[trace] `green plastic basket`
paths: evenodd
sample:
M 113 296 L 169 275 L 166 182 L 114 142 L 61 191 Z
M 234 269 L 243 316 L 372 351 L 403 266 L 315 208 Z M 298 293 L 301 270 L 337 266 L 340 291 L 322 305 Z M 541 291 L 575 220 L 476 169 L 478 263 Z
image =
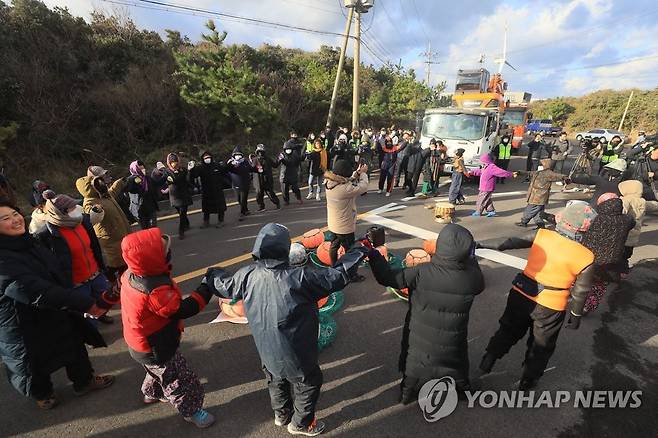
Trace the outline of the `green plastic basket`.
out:
M 318 349 L 323 350 L 334 342 L 337 332 L 337 326 L 335 321 L 332 317 L 327 314 L 320 313 L 319 316 Z
M 343 306 L 345 298 L 343 291 L 337 291 L 329 295 L 327 303 L 318 310 L 322 314 L 326 314 L 330 315 L 335 313 Z

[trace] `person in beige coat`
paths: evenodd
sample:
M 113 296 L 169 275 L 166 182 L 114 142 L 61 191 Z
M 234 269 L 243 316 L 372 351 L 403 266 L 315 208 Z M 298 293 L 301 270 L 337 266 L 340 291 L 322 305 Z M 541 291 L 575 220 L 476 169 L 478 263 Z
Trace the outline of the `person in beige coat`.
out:
M 94 230 L 100 244 L 106 268 L 107 277 L 112 283 L 116 283 L 121 274 L 126 268 L 126 264 L 122 257 L 121 246 L 122 239 L 131 232 L 130 223 L 116 200 L 126 185 L 125 179 L 117 179 L 112 185 L 108 187 L 107 171 L 97 166 L 90 166 L 86 176 L 79 178 L 76 182 L 76 187 L 84 199 L 83 204 L 83 209 L 87 214 L 100 206 L 104 212 L 104 216 L 101 222 L 94 224 Z
M 324 181 L 327 206 L 328 229 L 332 236 L 331 245 L 329 252 L 332 264 L 336 263 L 338 251 L 341 246 L 347 251 L 351 248 L 355 241 L 356 220 L 357 216 L 356 198 L 367 192 L 369 182 L 367 173 L 368 169 L 367 165 L 363 164 L 354 172 L 351 162 L 344 160 L 337 160 L 333 167 L 333 171 L 327 171 L 324 175 Z M 356 274 L 354 281 L 363 279 L 363 277 Z
M 623 212 L 630 215 L 635 221 L 635 226 L 629 233 L 625 245 L 625 251 L 624 255 L 625 261 L 625 266 L 622 266 L 622 277 L 627 276 L 631 266 L 629 260 L 633 253 L 634 247 L 639 244 L 643 220 L 646 212 L 654 212 L 658 211 L 658 201 L 646 201 L 642 196 L 643 190 L 643 186 L 641 182 L 636 180 L 628 180 L 619 183 L 618 187 L 622 196 L 623 208 Z

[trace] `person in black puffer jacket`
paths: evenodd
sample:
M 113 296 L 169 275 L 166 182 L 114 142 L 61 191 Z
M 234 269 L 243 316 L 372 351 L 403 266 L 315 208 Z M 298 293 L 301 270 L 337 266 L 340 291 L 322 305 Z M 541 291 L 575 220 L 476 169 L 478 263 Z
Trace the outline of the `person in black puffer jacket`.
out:
M 180 167 L 179 159 L 178 155 L 174 153 L 170 153 L 167 157 L 167 174 L 166 181 L 168 185 L 168 191 L 171 206 L 175 208 L 179 215 L 179 238 L 183 240 L 185 231 L 190 230 L 190 223 L 187 216 L 188 207 L 192 204 L 192 198 L 190 188 L 190 182 L 188 170 Z
M 233 151 L 231 158 L 228 162 L 228 169 L 230 173 L 231 183 L 240 207 L 240 212 L 239 221 L 241 221 L 250 214 L 248 207 L 248 195 L 250 187 L 253 168 L 249 162 L 244 156 L 239 146 L 236 146 Z
M 302 204 L 301 193 L 299 187 L 299 171 L 302 160 L 300 155 L 296 150 L 286 147 L 283 152 L 279 155 L 278 160 L 281 166 L 281 179 L 284 204 L 288 206 L 290 199 L 290 190 L 292 190 L 299 204 Z
M 405 183 L 407 186 L 407 196 L 414 196 L 417 188 L 419 179 L 426 159 L 428 155 L 423 153 L 420 142 L 413 141 L 407 148 L 407 174 L 410 178 L 405 178 Z
M 401 402 L 407 404 L 416 400 L 419 390 L 427 381 L 448 376 L 453 378 L 460 392 L 470 388 L 467 337 L 470 308 L 475 296 L 484 291 L 484 278 L 474 254 L 475 243 L 470 231 L 459 225 L 448 223 L 440 233 L 436 243 L 437 251 L 431 262 L 400 270 L 392 270 L 386 260 L 376 251 L 370 251 L 369 260 L 374 276 L 380 284 L 398 289 L 409 288 L 409 308 L 405 320 L 399 366 L 403 376 L 401 384 Z
M 598 214 L 585 234 L 582 241 L 583 245 L 594 253 L 595 277 L 590 292 L 585 300 L 584 312 L 590 312 L 596 310 L 606 291 L 607 283 L 619 281 L 624 259 L 625 243 L 630 231 L 635 225 L 635 220 L 627 214 L 623 214 L 623 202 L 615 193 L 605 193 L 597 201 L 596 210 Z
M 266 151 L 265 145 L 258 143 L 255 155 L 250 156 L 250 163 L 256 176 L 255 183 L 257 194 L 256 199 L 259 206 L 258 212 L 265 210 L 264 196 L 267 195 L 271 202 L 275 205 L 276 209 L 280 209 L 280 202 L 274 190 L 274 186 L 273 169 L 279 167 L 279 162 L 270 157 Z

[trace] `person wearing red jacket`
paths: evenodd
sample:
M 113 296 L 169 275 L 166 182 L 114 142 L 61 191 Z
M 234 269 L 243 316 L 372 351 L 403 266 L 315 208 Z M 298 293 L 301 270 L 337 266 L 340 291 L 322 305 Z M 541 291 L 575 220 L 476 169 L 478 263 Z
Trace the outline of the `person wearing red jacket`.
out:
M 131 356 L 145 368 L 146 375 L 141 389 L 144 395 L 144 403 L 169 402 L 181 413 L 185 420 L 201 428 L 214 424 L 214 416 L 203 409 L 204 391 L 198 378 L 178 349 L 183 329 L 183 320 L 199 313 L 211 299 L 212 295 L 208 287 L 202 283 L 191 295 L 184 299 L 178 286 L 171 277 L 170 252 L 170 237 L 162 234 L 159 228 L 151 228 L 130 234 L 123 239 L 121 246 L 124 259 L 128 267 L 121 279 L 121 297 L 123 332 Z

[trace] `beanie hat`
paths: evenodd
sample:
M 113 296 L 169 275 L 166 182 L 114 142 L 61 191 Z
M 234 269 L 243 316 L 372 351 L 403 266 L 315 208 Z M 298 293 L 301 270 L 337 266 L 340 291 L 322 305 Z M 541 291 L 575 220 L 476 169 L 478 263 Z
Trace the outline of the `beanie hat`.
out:
M 347 142 L 348 140 L 347 136 L 345 134 L 341 134 L 338 139 L 339 141 L 343 141 Z
M 353 169 L 351 163 L 346 160 L 337 160 L 334 164 L 333 169 L 334 173 L 340 176 L 347 178 L 351 177 L 353 173 Z
M 597 200 L 596 204 L 599 205 L 602 203 L 607 201 L 607 200 L 619 198 L 620 197 L 616 194 L 611 192 L 601 194 Z
M 301 266 L 305 264 L 307 260 L 307 256 L 305 247 L 301 244 L 296 242 L 291 244 L 289 254 L 289 264 L 292 266 Z
M 89 166 L 87 170 L 87 176 L 95 178 L 96 177 L 103 177 L 109 172 L 103 168 L 99 166 Z
M 429 143 L 430 145 L 437 144 L 437 140 L 433 138 L 432 138 Z
M 627 163 L 625 159 L 623 159 L 619 158 L 609 163 L 604 166 L 606 168 L 617 170 L 621 172 L 622 172 L 626 171 L 627 167 Z
M 572 240 L 579 241 L 582 233 L 584 233 L 590 226 L 597 214 L 589 205 L 577 203 L 579 204 L 571 204 L 556 215 L 556 231 L 562 235 Z
M 166 161 L 168 165 L 173 162 L 179 162 L 179 158 L 177 154 L 172 152 L 173 153 L 169 153 L 166 158 Z
M 43 204 L 45 202 L 45 198 L 42 196 L 43 192 L 50 188 L 48 184 L 43 181 L 39 180 L 35 180 L 32 185 L 32 199 L 30 199 L 30 202 L 33 207 L 36 207 Z
M 50 202 L 57 210 L 63 214 L 65 214 L 70 210 L 74 208 L 78 205 L 77 201 L 69 196 L 64 194 L 57 195 L 54 191 L 50 190 L 45 190 L 42 195 L 45 200 Z
M 212 157 L 212 153 L 208 150 L 201 150 L 199 156 L 202 159 L 207 156 Z
M 241 150 L 240 146 L 236 146 L 233 150 L 232 155 L 239 154 L 243 154 Z
M 464 155 L 465 149 L 463 148 L 458 148 L 456 151 L 456 155 L 460 156 L 460 157 Z

